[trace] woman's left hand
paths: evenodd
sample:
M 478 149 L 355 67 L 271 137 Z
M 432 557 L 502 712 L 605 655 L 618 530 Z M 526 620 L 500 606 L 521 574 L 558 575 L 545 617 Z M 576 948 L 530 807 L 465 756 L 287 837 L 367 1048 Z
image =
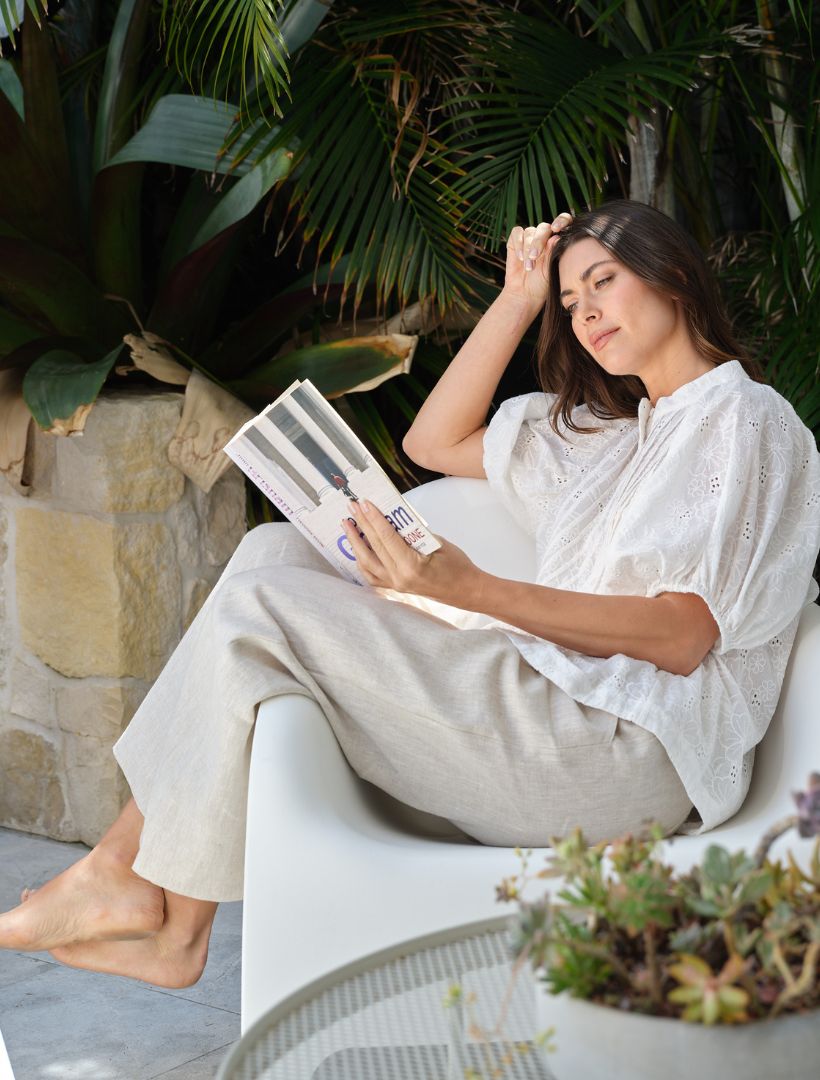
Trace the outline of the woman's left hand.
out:
M 370 585 L 428 597 L 453 606 L 473 611 L 480 589 L 480 579 L 483 573 L 462 550 L 441 537 L 435 536 L 442 548 L 430 554 L 422 554 L 410 546 L 399 534 L 379 509 L 366 501 L 367 510 L 362 502 L 349 503 L 359 530 L 346 517 L 342 523 L 364 580 Z

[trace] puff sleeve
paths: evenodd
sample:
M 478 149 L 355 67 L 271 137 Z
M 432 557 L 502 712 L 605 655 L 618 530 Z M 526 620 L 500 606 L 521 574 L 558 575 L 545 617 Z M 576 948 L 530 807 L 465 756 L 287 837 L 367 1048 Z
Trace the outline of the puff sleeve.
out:
M 653 492 L 659 511 L 632 555 L 656 565 L 656 578 L 647 595 L 669 592 L 695 592 L 706 601 L 721 631 L 714 652 L 757 648 L 782 631 L 819 592 L 812 573 L 820 541 L 820 458 L 812 435 L 788 403 L 771 388 L 756 383 L 754 393 L 715 404 L 700 416 L 695 430 L 685 434 L 672 458 L 675 468 L 665 471 L 663 489 Z M 638 522 L 633 520 L 630 534 L 636 538 Z
M 503 401 L 491 419 L 483 438 L 483 466 L 491 490 L 497 495 L 513 517 L 531 536 L 537 531 L 527 490 L 538 467 L 538 441 L 533 429 L 533 422 L 547 418 L 552 396 L 541 393 L 533 393 L 510 398 Z

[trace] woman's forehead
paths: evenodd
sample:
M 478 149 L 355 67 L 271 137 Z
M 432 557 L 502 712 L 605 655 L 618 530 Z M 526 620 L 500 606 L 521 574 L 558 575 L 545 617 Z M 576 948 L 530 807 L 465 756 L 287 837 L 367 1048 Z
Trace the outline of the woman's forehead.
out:
M 562 289 L 576 286 L 581 280 L 581 276 L 592 265 L 601 261 L 617 261 L 611 251 L 605 247 L 597 240 L 591 237 L 585 237 L 570 245 L 561 255 L 558 266 L 560 284 Z

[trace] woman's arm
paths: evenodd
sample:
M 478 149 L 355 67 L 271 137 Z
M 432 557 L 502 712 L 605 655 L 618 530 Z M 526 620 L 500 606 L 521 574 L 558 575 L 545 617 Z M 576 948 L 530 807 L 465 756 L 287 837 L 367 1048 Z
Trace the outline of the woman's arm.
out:
M 502 376 L 523 336 L 543 306 L 546 298 L 548 260 L 555 242 L 554 236 L 572 219 L 567 213 L 550 222 L 525 229 L 516 225 L 507 241 L 506 274 L 504 288 L 488 309 L 428 396 L 403 440 L 402 446 L 410 458 L 425 467 L 436 469 L 436 451 L 448 449 L 460 443 L 484 425 L 492 399 Z
M 502 291 L 483 316 L 424 402 L 402 442 L 402 447 L 411 459 L 424 467 L 435 468 L 436 452 L 454 446 L 470 436 L 485 423 L 490 405 L 501 378 L 523 336 L 540 309 L 528 304 L 525 299 Z
M 648 662 L 673 674 L 688 675 L 701 663 L 719 637 L 719 630 L 704 600 L 695 594 L 664 593 L 654 598 L 580 593 L 505 579 L 481 571 L 475 578 L 475 587 L 469 608 L 501 620 L 557 644 L 591 656 L 608 657 L 619 653 Z
M 440 550 L 424 556 L 408 545 L 379 510 L 364 501 L 349 504 L 357 526 L 352 528 L 349 519 L 342 522 L 364 580 L 370 585 L 427 597 L 464 610 L 483 613 L 557 644 L 591 656 L 609 657 L 619 653 L 649 662 L 673 674 L 688 675 L 699 665 L 716 641 L 720 631 L 705 602 L 694 593 L 663 593 L 653 598 L 619 595 L 599 595 L 563 590 L 501 578 L 482 570 L 458 547 L 439 536 Z

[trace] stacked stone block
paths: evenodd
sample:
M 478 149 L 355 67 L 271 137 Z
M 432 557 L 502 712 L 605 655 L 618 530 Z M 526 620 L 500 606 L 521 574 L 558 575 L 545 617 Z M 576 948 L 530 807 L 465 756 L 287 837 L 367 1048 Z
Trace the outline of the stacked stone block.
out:
M 184 396 L 173 391 L 105 392 L 92 409 L 83 436 L 64 438 L 45 435 L 33 424 L 29 452 L 30 493 L 24 497 L 0 480 L 0 824 L 65 840 L 95 843 L 118 813 L 129 792 L 110 750 L 210 591 L 245 531 L 245 480 L 233 465 L 206 495 L 169 463 L 166 450 L 179 422 Z

